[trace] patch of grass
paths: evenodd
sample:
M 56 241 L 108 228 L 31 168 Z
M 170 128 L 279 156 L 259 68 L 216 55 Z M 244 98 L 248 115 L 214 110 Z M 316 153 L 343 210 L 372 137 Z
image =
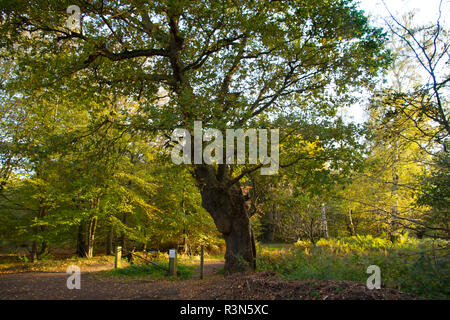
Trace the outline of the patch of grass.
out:
M 13 256 L 7 261 L 2 262 L 0 265 L 0 273 L 4 273 L 27 272 L 31 271 L 36 272 L 65 272 L 70 265 L 75 265 L 79 267 L 83 270 L 83 268 L 88 268 L 92 266 L 113 264 L 115 258 L 111 256 L 96 256 L 92 258 L 82 258 L 74 256 L 70 258 L 57 260 L 49 255 L 44 259 L 33 262 L 26 256 Z
M 340 239 L 320 240 L 315 246 L 308 242 L 298 242 L 294 247 L 280 251 L 259 247 L 258 264 L 258 271 L 274 271 L 280 274 L 283 278 L 293 280 L 348 280 L 366 282 L 369 275 L 365 272 L 370 264 L 380 266 L 382 282 L 384 286 L 408 292 L 427 298 L 450 299 L 449 241 L 416 240 L 405 237 L 401 238 L 399 242 L 392 243 L 387 239 L 368 237 L 351 237 Z
M 205 252 L 205 261 L 223 261 L 225 259 L 225 255 L 224 253 L 214 254 L 206 254 Z
M 181 279 L 186 280 L 191 278 L 194 270 L 194 266 L 178 264 L 177 270 L 178 272 L 178 278 L 172 277 L 167 278 L 167 271 L 161 269 L 154 265 L 132 265 L 127 267 L 105 271 L 102 272 L 103 275 L 112 276 L 124 277 L 145 278 L 158 279 L 156 280 L 164 279 L 168 279 L 172 280 Z M 158 262 L 158 264 L 164 267 L 168 268 L 168 263 Z
M 270 251 L 274 251 L 287 249 L 293 246 L 292 244 L 280 243 L 263 243 L 265 244 L 260 244 L 260 247 L 266 249 Z

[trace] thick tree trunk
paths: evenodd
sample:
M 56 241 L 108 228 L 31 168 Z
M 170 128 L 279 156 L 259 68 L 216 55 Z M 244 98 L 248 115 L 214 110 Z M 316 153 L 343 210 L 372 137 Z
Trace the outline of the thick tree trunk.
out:
M 199 186 L 202 198 L 202 205 L 211 215 L 219 232 L 223 234 L 226 243 L 225 266 L 225 274 L 245 271 L 254 270 L 256 266 L 256 252 L 254 242 L 254 238 L 250 223 L 246 201 L 238 182 L 231 185 L 230 180 L 225 167 L 221 166 L 217 173 L 214 167 L 206 165 L 200 165 L 195 168 L 196 179 Z
M 226 244 L 225 265 L 225 273 L 228 274 L 245 271 L 255 270 L 256 256 L 254 250 L 255 250 L 253 234 L 248 218 L 242 217 L 238 217 L 232 221 L 230 232 L 224 234 Z

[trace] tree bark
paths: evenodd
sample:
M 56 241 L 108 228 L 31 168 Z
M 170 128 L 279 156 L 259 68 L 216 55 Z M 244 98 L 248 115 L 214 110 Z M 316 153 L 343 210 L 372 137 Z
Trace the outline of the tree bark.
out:
M 264 219 L 264 240 L 269 243 L 272 243 L 274 240 L 274 233 L 275 225 L 274 220 L 275 212 L 276 208 L 274 203 L 270 211 L 269 209 Z
M 90 217 L 89 223 L 88 234 L 88 251 L 87 258 L 92 258 L 94 254 L 95 233 L 97 224 L 97 217 L 95 216 L 91 217 Z
M 43 240 L 41 245 L 41 249 L 39 253 L 39 257 L 43 257 L 41 256 L 45 255 L 49 253 L 49 245 L 48 241 L 44 240 Z
M 46 254 L 47 252 L 48 254 L 48 243 L 46 240 L 42 240 L 41 246 L 41 250 L 39 250 L 38 241 L 34 240 L 32 244 L 31 258 L 32 262 L 34 262 L 38 260 L 41 256 Z M 40 204 L 37 216 L 38 221 L 42 219 L 46 216 L 47 212 L 47 208 L 43 205 L 43 199 L 39 197 L 39 204 Z M 35 236 L 37 236 L 45 231 L 46 227 L 42 225 L 39 225 L 34 227 L 34 232 Z
M 200 165 L 195 168 L 195 176 L 200 189 L 203 207 L 209 212 L 212 217 L 219 232 L 223 234 L 226 243 L 225 264 L 225 274 L 254 270 L 256 266 L 256 252 L 253 233 L 251 228 L 246 201 L 241 189 L 239 183 L 230 184 L 231 180 L 224 166 L 220 166 L 216 173 L 214 166 L 206 165 Z
M 321 218 L 322 234 L 325 239 L 329 239 L 328 231 L 328 227 L 326 213 L 325 203 L 322 203 L 321 210 Z
M 87 224 L 85 221 L 81 221 L 79 227 L 78 226 L 77 241 L 77 247 L 76 252 L 79 257 L 87 257 L 88 247 L 86 242 Z
M 92 258 L 93 254 L 95 238 L 95 234 L 97 222 L 97 216 L 92 216 L 86 221 L 82 221 L 79 226 L 78 232 L 77 245 L 77 252 L 78 256 L 88 258 Z
M 32 247 L 30 257 L 31 255 L 31 260 L 33 263 L 37 261 L 38 255 L 37 241 L 35 239 L 32 243 Z
M 314 228 L 315 230 L 314 226 L 315 222 L 313 217 L 310 217 L 309 230 L 309 238 L 312 244 L 315 245 L 315 235 Z
M 352 215 L 352 211 L 350 208 L 349 213 L 349 218 L 350 228 L 351 236 L 355 236 L 356 234 L 353 222 Z
M 126 251 L 126 233 L 123 231 L 121 234 L 119 241 L 120 245 L 121 246 L 123 251 Z M 126 212 L 124 214 L 123 212 L 123 217 L 122 222 L 125 226 L 127 225 L 128 215 Z
M 112 224 L 110 224 L 108 229 L 106 241 L 105 251 L 106 255 L 112 255 L 113 253 L 113 228 Z

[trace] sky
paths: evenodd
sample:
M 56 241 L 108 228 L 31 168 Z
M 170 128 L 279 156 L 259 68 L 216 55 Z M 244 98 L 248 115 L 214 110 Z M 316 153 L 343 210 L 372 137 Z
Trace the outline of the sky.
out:
M 422 25 L 430 23 L 435 23 L 439 14 L 438 8 L 441 0 L 384 0 L 385 5 L 384 5 L 382 0 L 360 0 L 359 5 L 360 9 L 364 10 L 370 18 L 372 25 L 376 26 L 385 27 L 385 23 L 383 18 L 388 18 L 389 14 L 385 6 L 388 8 L 395 17 L 399 17 L 413 10 L 416 14 L 416 23 Z M 343 115 L 347 120 L 354 121 L 359 123 L 363 121 L 367 118 L 363 107 L 359 105 L 353 105 L 352 107 L 344 111 L 343 110 Z M 442 12 L 440 23 L 448 29 L 450 26 L 450 0 L 442 0 L 441 10 Z
M 429 22 L 435 21 L 438 16 L 438 11 L 440 0 L 385 0 L 384 2 L 390 11 L 396 16 L 401 15 L 412 10 L 416 11 L 418 21 L 422 22 L 425 24 Z M 360 0 L 360 8 L 362 9 L 374 17 L 384 17 L 388 15 L 387 11 L 381 0 Z M 445 22 L 448 27 L 450 12 L 450 0 L 442 0 L 442 16 L 441 20 L 445 21 Z

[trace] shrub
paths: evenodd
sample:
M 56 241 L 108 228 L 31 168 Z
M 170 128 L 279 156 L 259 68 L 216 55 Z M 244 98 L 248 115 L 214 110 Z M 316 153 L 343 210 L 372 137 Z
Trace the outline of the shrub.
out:
M 311 279 L 322 280 L 349 280 L 365 282 L 368 276 L 366 270 L 369 265 L 376 265 L 380 267 L 382 280 L 384 286 L 410 292 L 426 298 L 443 298 L 448 299 L 450 295 L 449 288 L 450 288 L 448 258 L 448 241 L 443 240 L 435 241 L 431 239 L 418 240 L 404 235 L 395 243 L 383 238 L 375 238 L 371 236 L 358 236 L 327 240 L 323 239 L 319 240 L 314 247 L 310 242 L 297 241 L 293 248 L 282 250 L 272 251 L 259 246 L 258 270 L 263 271 L 269 270 L 277 272 L 287 279 L 307 280 Z

